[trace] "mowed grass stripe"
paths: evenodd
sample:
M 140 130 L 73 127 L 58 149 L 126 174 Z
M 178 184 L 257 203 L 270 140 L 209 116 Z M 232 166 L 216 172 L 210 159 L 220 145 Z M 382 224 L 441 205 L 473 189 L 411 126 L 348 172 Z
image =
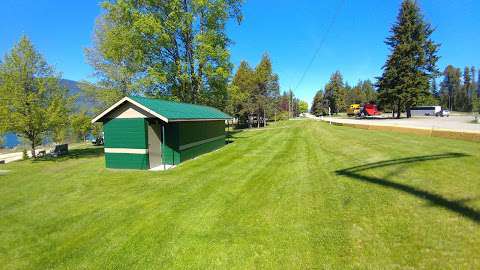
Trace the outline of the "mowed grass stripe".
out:
M 12 172 L 0 177 L 0 264 L 8 269 L 57 268 L 121 268 L 125 269 L 166 268 L 393 268 L 463 268 L 480 265 L 477 257 L 480 241 L 479 224 L 466 216 L 399 189 L 369 182 L 364 179 L 376 179 L 399 184 L 438 195 L 480 211 L 480 186 L 479 179 L 480 144 L 476 143 L 333 126 L 313 121 L 288 121 L 272 125 L 270 129 L 240 132 L 234 135 L 235 142 L 219 150 L 187 162 L 172 170 L 164 172 L 116 171 L 104 169 L 103 157 L 90 154 L 57 162 L 20 162 L 5 165 Z M 338 174 L 343 170 L 356 166 L 385 161 L 389 165 L 356 172 L 353 176 Z M 412 163 L 399 163 L 394 160 L 413 158 Z M 464 156 L 447 156 L 452 152 L 460 153 Z M 432 160 L 438 154 L 446 156 Z M 425 160 L 414 157 L 427 156 Z

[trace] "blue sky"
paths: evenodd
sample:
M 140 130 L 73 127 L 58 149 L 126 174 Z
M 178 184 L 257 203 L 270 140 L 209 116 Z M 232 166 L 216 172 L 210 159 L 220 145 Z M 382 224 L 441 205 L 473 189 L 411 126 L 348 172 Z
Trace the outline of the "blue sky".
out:
M 282 91 L 292 88 L 296 95 L 310 103 L 317 89 L 321 89 L 335 70 L 340 70 L 347 81 L 354 85 L 359 79 L 371 79 L 381 74 L 381 68 L 388 54 L 388 50 L 383 42 L 395 20 L 401 0 L 346 0 L 328 36 L 326 36 L 327 28 L 338 7 L 341 0 L 308 1 L 304 0 L 247 0 L 243 8 L 244 20 L 240 26 L 230 22 L 228 26 L 229 34 L 234 43 L 231 47 L 232 51 L 232 61 L 236 66 L 242 60 L 246 60 L 255 66 L 264 52 L 268 52 L 272 59 L 275 72 L 279 73 Z M 94 0 L 72 1 L 42 0 L 2 0 L 0 4 L 0 54 L 4 55 L 23 34 L 28 35 L 47 60 L 63 73 L 64 78 L 76 80 L 94 80 L 91 76 L 92 70 L 85 62 L 83 49 L 90 45 L 95 19 L 100 13 L 99 1 Z M 443 69 L 448 63 L 461 67 L 468 65 L 480 66 L 480 19 L 480 0 L 418 0 L 427 20 L 437 29 L 433 36 L 434 40 L 441 43 L 439 68 Z M 326 39 L 316 58 L 301 84 L 297 87 L 300 79 L 322 39 Z

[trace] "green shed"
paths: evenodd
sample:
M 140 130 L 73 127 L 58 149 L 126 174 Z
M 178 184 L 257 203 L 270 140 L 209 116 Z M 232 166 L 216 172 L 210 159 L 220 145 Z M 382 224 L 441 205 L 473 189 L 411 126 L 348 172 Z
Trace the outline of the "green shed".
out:
M 103 122 L 106 168 L 133 169 L 160 169 L 176 165 L 184 161 L 219 148 L 225 145 L 225 121 L 232 117 L 212 107 L 140 97 L 125 97 L 93 119 L 92 122 Z

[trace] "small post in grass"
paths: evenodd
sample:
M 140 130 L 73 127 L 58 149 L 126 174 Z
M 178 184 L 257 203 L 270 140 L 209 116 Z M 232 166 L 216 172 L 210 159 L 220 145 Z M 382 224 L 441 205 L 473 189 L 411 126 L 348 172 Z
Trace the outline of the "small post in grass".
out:
M 228 145 L 230 142 L 230 137 L 229 133 L 230 135 L 230 129 L 229 131 L 230 125 L 230 120 L 227 120 L 227 130 L 226 134 L 227 140 L 226 139 Z
M 162 161 L 164 169 L 165 170 L 166 170 L 166 166 L 164 158 L 163 159 L 164 155 L 163 154 L 165 150 L 165 129 L 163 124 L 162 127 Z
M 332 122 L 331 107 L 328 107 L 329 119 L 329 123 L 331 126 Z

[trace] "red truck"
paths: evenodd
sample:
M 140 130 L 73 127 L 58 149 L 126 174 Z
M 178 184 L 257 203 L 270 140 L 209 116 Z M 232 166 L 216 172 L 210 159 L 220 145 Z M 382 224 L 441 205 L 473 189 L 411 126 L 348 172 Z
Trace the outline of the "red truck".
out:
M 369 104 L 364 104 L 364 105 L 361 109 L 361 116 L 373 116 L 380 115 L 381 113 L 378 109 L 376 105 L 372 103 L 367 103 Z

